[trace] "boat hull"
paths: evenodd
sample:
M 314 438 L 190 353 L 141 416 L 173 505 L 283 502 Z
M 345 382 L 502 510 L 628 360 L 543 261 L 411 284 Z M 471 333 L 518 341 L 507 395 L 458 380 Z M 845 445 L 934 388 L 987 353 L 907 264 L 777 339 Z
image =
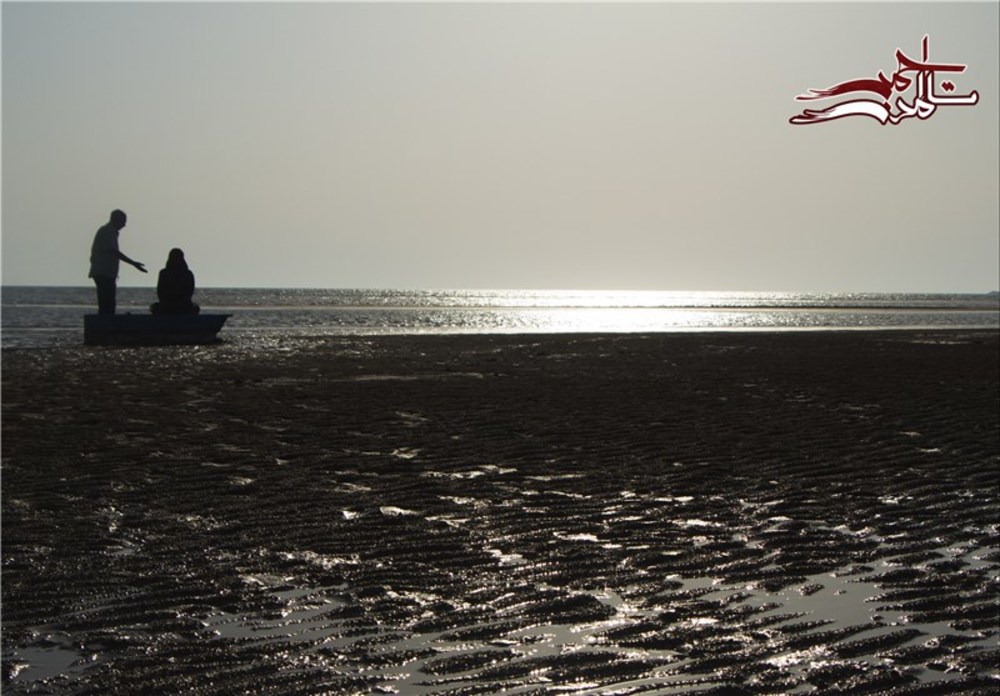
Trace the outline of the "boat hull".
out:
M 145 346 L 166 345 L 208 344 L 220 341 L 217 336 L 230 314 L 166 315 L 149 315 L 117 314 L 113 315 L 89 314 L 84 316 L 84 344 L 89 345 Z

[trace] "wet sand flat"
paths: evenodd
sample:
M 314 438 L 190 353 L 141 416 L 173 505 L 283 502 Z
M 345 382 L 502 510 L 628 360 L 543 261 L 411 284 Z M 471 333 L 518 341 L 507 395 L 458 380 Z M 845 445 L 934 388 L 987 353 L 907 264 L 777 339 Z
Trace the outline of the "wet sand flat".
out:
M 997 331 L 842 332 L 609 335 L 352 337 L 244 341 L 201 348 L 8 350 L 3 353 L 2 527 L 3 693 L 400 694 L 700 693 L 715 694 L 993 694 L 1000 681 L 1000 429 Z

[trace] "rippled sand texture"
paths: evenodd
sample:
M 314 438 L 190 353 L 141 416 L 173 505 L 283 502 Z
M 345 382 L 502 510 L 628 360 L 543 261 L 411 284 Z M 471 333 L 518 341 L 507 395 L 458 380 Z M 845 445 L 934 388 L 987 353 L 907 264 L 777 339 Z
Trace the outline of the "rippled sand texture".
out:
M 3 358 L 3 672 L 5 693 L 364 694 L 602 693 L 827 694 L 994 694 L 998 681 L 1000 533 L 997 333 L 841 333 L 342 338 L 190 348 L 5 351 Z

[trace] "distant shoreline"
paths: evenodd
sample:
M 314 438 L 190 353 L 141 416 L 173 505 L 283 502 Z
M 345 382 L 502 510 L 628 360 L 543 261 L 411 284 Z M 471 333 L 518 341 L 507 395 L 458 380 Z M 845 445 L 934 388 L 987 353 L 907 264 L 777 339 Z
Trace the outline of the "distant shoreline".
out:
M 326 290 L 283 289 L 279 290 L 200 288 L 194 297 L 204 311 L 233 315 L 220 336 L 223 340 L 268 342 L 309 335 L 459 334 L 672 333 L 695 331 L 790 331 L 940 329 L 957 330 L 1000 328 L 1000 295 L 830 294 L 699 292 L 497 291 L 483 290 L 428 291 L 340 289 Z M 72 344 L 86 314 L 95 312 L 94 290 L 86 287 L 8 287 L 3 295 L 3 347 Z M 156 294 L 152 288 L 120 288 L 117 307 L 121 313 L 147 314 Z
M 760 294 L 841 295 L 869 296 L 874 295 L 948 295 L 991 296 L 1000 295 L 1000 290 L 856 290 L 852 291 L 838 290 L 777 290 L 773 289 L 739 290 L 660 289 L 580 288 L 512 288 L 480 287 L 460 288 L 438 287 L 419 288 L 381 287 L 363 287 L 355 288 L 334 286 L 324 287 L 298 286 L 251 286 L 199 285 L 200 289 L 212 290 L 315 291 L 320 292 L 354 290 L 388 292 L 498 292 L 580 293 L 695 294 L 701 293 Z M 10 284 L 0 285 L 0 291 L 7 289 L 54 288 L 93 291 L 93 286 L 84 283 L 55 285 Z M 118 285 L 119 289 L 142 290 L 153 288 L 155 284 L 134 284 L 125 282 Z

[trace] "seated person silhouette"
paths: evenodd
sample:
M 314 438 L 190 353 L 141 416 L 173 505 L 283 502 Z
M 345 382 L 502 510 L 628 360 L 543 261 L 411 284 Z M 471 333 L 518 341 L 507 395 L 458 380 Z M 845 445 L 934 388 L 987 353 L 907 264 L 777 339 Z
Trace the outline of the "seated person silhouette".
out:
M 150 308 L 154 315 L 185 315 L 198 314 L 200 310 L 199 306 L 192 301 L 195 288 L 195 280 L 185 261 L 183 251 L 178 248 L 174 248 L 169 253 L 165 267 L 159 273 L 157 288 L 158 302 L 152 304 Z

